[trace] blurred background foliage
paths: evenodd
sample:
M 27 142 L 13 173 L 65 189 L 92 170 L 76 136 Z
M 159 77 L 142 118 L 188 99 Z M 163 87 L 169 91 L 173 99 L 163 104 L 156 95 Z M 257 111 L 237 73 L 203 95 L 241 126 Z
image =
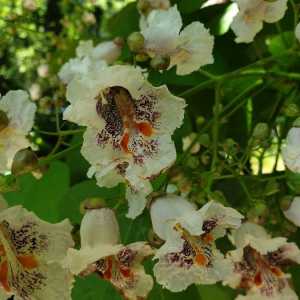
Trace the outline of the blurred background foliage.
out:
M 133 31 L 139 31 L 139 14 L 136 8 L 136 2 L 131 0 L 89 0 L 37 0 L 37 10 L 29 11 L 23 8 L 21 0 L 0 0 L 0 93 L 4 95 L 10 90 L 23 89 L 28 91 L 34 82 L 42 85 L 42 97 L 47 97 L 61 108 L 57 113 L 62 125 L 63 130 L 74 129 L 76 125 L 62 122 L 62 111 L 67 105 L 65 97 L 65 86 L 60 84 L 56 76 L 62 65 L 75 55 L 75 50 L 80 40 L 93 39 L 94 45 L 105 40 L 112 40 L 118 36 L 125 38 Z M 276 127 L 280 126 L 281 136 L 285 137 L 294 119 L 283 114 L 281 108 L 288 103 L 300 104 L 299 85 L 297 81 L 259 75 L 228 80 L 222 87 L 222 105 L 225 106 L 242 93 L 245 93 L 240 105 L 223 118 L 220 127 L 220 143 L 230 137 L 244 147 L 251 136 L 253 128 L 258 122 L 267 122 L 272 129 L 270 137 L 273 146 L 253 154 L 248 166 L 255 173 L 268 178 L 268 172 L 274 176 L 283 174 L 284 167 L 279 154 L 279 146 L 283 141 L 277 136 Z M 234 42 L 235 37 L 230 27 L 233 16 L 237 13 L 237 5 L 230 1 L 172 0 L 172 5 L 177 4 L 183 19 L 184 27 L 194 21 L 201 21 L 215 37 L 214 57 L 216 63 L 202 68 L 215 75 L 225 74 L 263 58 L 279 53 L 293 45 L 293 11 L 290 6 L 283 19 L 277 24 L 264 24 L 264 29 L 255 37 L 255 43 L 247 44 L 238 44 Z M 98 188 L 93 180 L 87 180 L 86 173 L 89 166 L 78 150 L 68 156 L 65 160 L 53 163 L 48 171 L 38 181 L 31 173 L 18 178 L 18 184 L 23 190 L 7 193 L 5 196 L 12 205 L 20 204 L 33 211 L 44 220 L 54 223 L 68 217 L 74 223 L 80 223 L 82 216 L 79 212 L 79 203 L 85 199 L 92 197 L 118 197 L 125 193 L 122 185 L 112 189 Z M 213 87 L 208 87 L 189 98 L 184 123 L 175 133 L 173 139 L 176 145 L 178 155 L 182 154 L 182 138 L 193 132 L 199 133 L 214 115 L 213 110 L 215 93 Z M 175 300 L 179 299 L 210 300 L 230 300 L 235 298 L 237 292 L 219 284 L 211 286 L 192 286 L 182 293 L 171 293 L 155 284 L 155 288 L 151 291 L 148 300 Z M 43 157 L 49 154 L 57 142 L 57 137 L 40 134 L 39 130 L 56 132 L 55 106 L 39 102 L 39 108 L 34 129 L 30 139 L 38 146 L 38 156 Z M 77 279 L 73 293 L 73 300 L 82 300 L 121 299 L 120 294 L 107 283 L 94 276 L 89 276 L 84 279 Z M 198 71 L 183 77 L 177 76 L 173 68 L 162 73 L 152 70 L 148 79 L 155 86 L 167 84 L 171 92 L 178 95 L 192 87 L 209 80 Z M 118 216 L 120 222 L 122 241 L 126 244 L 147 239 L 147 234 L 151 226 L 148 210 L 134 221 L 124 218 L 127 208 L 124 204 Z M 220 190 L 231 206 L 239 207 L 246 203 L 247 196 L 235 178 L 214 181 L 213 190 Z M 210 168 L 210 153 L 203 146 L 197 155 L 188 155 L 183 162 L 187 177 L 194 177 L 196 161 L 201 163 L 197 168 L 197 174 L 209 172 Z M 268 68 L 296 73 L 300 71 L 299 58 L 289 56 L 269 65 Z M 277 197 L 290 193 L 300 194 L 300 175 L 290 174 L 286 183 L 282 183 L 282 187 Z M 293 233 L 295 228 L 289 231 L 279 222 L 274 224 L 268 220 L 266 225 L 283 235 L 288 235 L 300 245 L 300 233 Z M 82 133 L 64 138 L 57 151 L 61 150 L 82 140 Z M 132 56 L 126 44 L 119 59 L 132 64 Z M 38 75 L 37 71 L 40 65 L 49 65 L 49 73 L 44 79 Z M 226 237 L 218 243 L 222 253 L 232 248 Z M 289 267 L 296 281 L 300 274 L 300 266 Z M 197 186 L 196 202 L 202 205 L 201 187 Z M 257 187 L 251 179 L 244 182 L 250 189 Z M 164 174 L 152 184 L 157 188 L 164 179 Z M 96 21 L 85 20 L 85 16 L 92 13 Z M 146 264 L 147 272 L 151 273 L 152 264 L 150 260 Z M 265 180 L 257 189 L 262 191 L 266 184 Z M 274 194 L 265 199 L 274 203 Z M 300 287 L 296 283 L 295 288 L 300 296 Z M 211 135 L 211 129 L 205 131 Z M 259 66 L 256 71 L 263 70 Z

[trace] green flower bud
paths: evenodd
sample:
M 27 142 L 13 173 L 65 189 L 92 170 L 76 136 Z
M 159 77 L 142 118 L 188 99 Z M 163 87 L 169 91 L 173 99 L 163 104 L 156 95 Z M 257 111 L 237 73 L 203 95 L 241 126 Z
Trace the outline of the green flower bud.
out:
M 143 47 L 144 43 L 144 36 L 139 32 L 133 32 L 128 36 L 127 41 L 130 51 L 135 53 L 139 52 L 139 50 Z
M 200 125 L 204 123 L 206 122 L 204 121 L 206 121 L 204 117 L 200 116 L 198 118 L 197 116 L 196 122 L 199 126 Z
M 195 169 L 199 166 L 199 160 L 194 156 L 190 156 L 187 160 L 187 164 L 190 168 Z
M 120 37 L 116 37 L 114 40 L 114 43 L 117 45 L 122 47 L 125 43 L 124 38 Z
M 240 152 L 240 145 L 234 141 L 234 140 L 230 138 L 231 139 L 226 139 L 223 144 L 223 148 L 227 155 L 232 156 L 233 156 Z
M 202 164 L 207 165 L 209 165 L 211 162 L 211 156 L 207 155 L 203 155 L 205 154 L 201 155 L 201 160 Z
M 22 149 L 18 151 L 15 155 L 13 159 L 12 168 L 12 174 L 16 177 L 18 177 L 23 174 L 26 173 L 30 172 L 37 168 L 38 164 L 38 159 L 36 155 L 29 146 L 28 148 Z
M 256 147 L 261 145 L 262 141 L 261 139 L 256 139 L 258 140 L 254 140 L 252 144 L 252 147 Z
M 202 134 L 201 136 L 200 134 L 199 140 L 200 144 L 201 144 L 206 147 L 209 148 L 211 145 L 211 140 L 209 134 Z
M 161 245 L 165 243 L 165 241 L 158 236 L 154 231 L 152 227 L 148 232 L 148 240 L 150 244 L 159 245 Z
M 252 135 L 254 140 L 267 138 L 269 135 L 270 131 L 269 126 L 265 123 L 259 123 L 254 127 L 253 131 L 253 135 Z
M 255 198 L 259 198 L 263 196 L 264 192 L 261 186 L 255 186 L 249 189 L 251 190 L 249 191 L 252 197 Z
M 124 65 L 126 64 L 122 61 L 116 61 L 112 64 L 115 65 Z
M 272 143 L 270 139 L 265 139 L 261 140 L 260 146 L 265 149 L 269 149 L 271 147 Z
M 177 186 L 178 190 L 182 193 L 186 193 L 191 191 L 192 187 L 192 181 L 191 181 L 186 178 L 185 178 L 181 179 L 181 180 L 177 182 Z
M 140 62 L 144 62 L 148 60 L 149 58 L 149 56 L 145 54 L 141 53 L 142 54 L 137 54 L 135 58 L 136 58 L 136 61 Z
M 298 117 L 293 123 L 293 127 L 300 127 L 300 117 Z
M 184 169 L 183 169 L 182 165 L 174 165 L 168 170 L 166 182 L 169 184 L 175 182 L 177 182 L 183 179 L 185 175 Z
M 253 203 L 250 207 L 247 213 L 247 219 L 251 222 L 256 224 L 260 224 L 264 222 L 267 218 L 269 214 L 268 208 L 264 202 L 260 201 L 259 202 Z
M 42 97 L 39 101 L 38 103 L 40 108 L 43 109 L 47 109 L 51 108 L 51 107 L 53 103 L 52 99 L 50 97 L 46 96 L 44 97 Z
M 278 220 L 279 222 L 277 215 L 275 213 L 271 213 L 268 218 L 269 222 L 273 225 L 274 225 L 278 224 Z
M 284 114 L 289 117 L 296 117 L 300 115 L 300 111 L 298 106 L 294 103 L 291 103 L 284 107 Z
M 9 119 L 7 115 L 4 111 L 0 109 L 0 131 L 1 131 L 7 128 L 9 124 Z
M 150 2 L 146 0 L 139 0 L 137 4 L 137 10 L 141 11 L 142 12 L 146 12 L 150 7 Z
M 281 210 L 284 211 L 288 210 L 290 207 L 292 203 L 292 201 L 294 197 L 291 195 L 287 195 L 282 197 L 279 199 L 279 205 Z
M 107 203 L 105 199 L 101 198 L 91 198 L 84 200 L 80 205 L 80 209 L 79 207 L 80 213 L 84 215 L 88 210 L 93 209 L 98 209 L 103 207 L 107 207 Z
M 153 58 L 151 59 L 150 64 L 153 69 L 158 70 L 167 70 L 170 64 L 170 56 L 167 54 L 158 54 Z
M 270 180 L 267 184 L 267 185 L 264 192 L 265 196 L 269 196 L 276 193 L 280 191 L 281 188 L 280 183 L 275 180 Z

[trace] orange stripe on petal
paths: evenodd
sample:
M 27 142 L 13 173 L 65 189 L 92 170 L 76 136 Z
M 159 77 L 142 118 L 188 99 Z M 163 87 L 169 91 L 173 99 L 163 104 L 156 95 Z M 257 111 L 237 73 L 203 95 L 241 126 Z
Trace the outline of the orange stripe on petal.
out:
M 26 255 L 22 256 L 18 256 L 17 259 L 22 265 L 24 268 L 31 269 L 37 268 L 39 265 L 39 264 L 34 255 Z
M 126 154 L 131 154 L 132 152 L 128 149 L 128 145 L 130 137 L 129 133 L 125 133 L 122 138 L 120 144 L 120 145 Z
M 213 242 L 214 241 L 214 237 L 213 236 L 209 234 L 209 235 L 204 236 L 203 239 L 204 242 Z
M 135 124 L 141 134 L 145 136 L 150 137 L 152 134 L 153 133 L 153 129 L 151 125 L 147 122 L 135 122 Z
M 107 261 L 108 265 L 106 271 L 105 269 L 104 275 L 107 280 L 110 280 L 112 277 L 112 267 L 113 265 L 112 256 L 109 256 L 107 259 Z
M 9 262 L 5 261 L 3 263 L 2 261 L 0 272 L 0 282 L 3 287 L 6 290 L 4 291 L 10 292 L 10 287 L 7 282 L 8 272 L 8 263 Z
M 204 266 L 206 262 L 206 258 L 205 257 L 202 253 L 198 253 L 195 257 L 195 262 L 199 265 Z
M 260 286 L 262 284 L 262 280 L 261 273 L 260 271 L 255 275 L 254 280 L 254 282 L 256 286 Z

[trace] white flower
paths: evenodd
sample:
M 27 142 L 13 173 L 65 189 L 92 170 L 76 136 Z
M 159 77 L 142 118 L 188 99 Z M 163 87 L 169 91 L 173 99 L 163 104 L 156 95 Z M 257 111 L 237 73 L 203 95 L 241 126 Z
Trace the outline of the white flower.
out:
M 192 142 L 197 136 L 197 134 L 196 133 L 192 133 L 182 139 L 183 145 L 183 151 L 184 151 L 189 147 Z M 201 146 L 199 141 L 198 140 L 190 150 L 189 152 L 190 154 L 194 154 L 198 152 L 199 151 Z
M 282 299 L 297 300 L 298 298 L 289 283 L 290 274 L 284 274 L 283 269 L 287 266 L 300 262 L 300 252 L 295 243 L 287 243 L 287 238 L 275 238 L 271 239 L 262 226 L 257 225 L 247 221 L 238 229 L 233 232 L 232 236 L 232 240 L 238 250 L 228 252 L 227 257 L 232 259 L 234 263 L 234 270 L 228 279 L 223 282 L 224 285 L 227 284 L 233 288 L 247 290 L 246 296 L 238 296 L 235 300 L 249 299 L 253 300 L 262 299 L 273 299 L 280 300 Z
M 175 6 L 166 11 L 161 10 L 156 12 L 154 17 L 147 28 L 141 31 L 141 34 L 145 37 L 145 42 L 142 51 L 152 57 L 159 53 L 166 53 L 171 57 L 170 68 L 175 65 L 177 66 L 176 75 L 185 75 L 197 70 L 202 66 L 213 63 L 213 58 L 212 53 L 214 42 L 214 38 L 210 35 L 208 30 L 204 28 L 203 24 L 199 22 L 194 22 L 187 26 L 180 32 L 182 25 L 182 20 L 179 12 L 176 6 Z
M 37 5 L 36 1 L 32 0 L 24 0 L 23 3 L 23 7 L 28 10 L 33 11 L 37 9 Z
M 77 74 L 70 83 L 67 90 L 67 99 L 71 104 L 64 113 L 64 118 L 79 125 L 89 127 L 84 135 L 84 141 L 82 149 L 82 154 L 92 166 L 88 174 L 89 178 L 96 172 L 96 178 L 99 186 L 113 187 L 124 181 L 128 186 L 126 194 L 130 207 L 128 217 L 133 218 L 142 213 L 146 203 L 146 197 L 152 190 L 149 180 L 155 178 L 172 165 L 176 157 L 176 152 L 171 137 L 175 129 L 181 125 L 183 119 L 185 103 L 183 99 L 171 95 L 166 86 L 156 88 L 146 81 L 140 71 L 132 67 L 126 66 L 111 66 L 99 72 L 96 80 Z
M 40 99 L 42 95 L 42 88 L 41 84 L 37 83 L 33 83 L 29 89 L 30 98 L 34 101 L 36 101 Z
M 83 58 L 77 58 L 71 59 L 66 63 L 64 64 L 58 74 L 59 78 L 62 83 L 67 84 L 73 79 L 76 74 L 76 73 L 83 74 L 84 74 L 92 78 L 97 75 L 99 71 L 104 69 L 108 66 L 105 60 L 95 61 L 97 62 L 92 62 L 88 56 L 84 56 Z
M 25 138 L 33 126 L 36 109 L 36 105 L 29 100 L 29 97 L 27 92 L 20 90 L 16 91 L 10 91 L 4 96 L 0 99 L 0 109 L 4 111 L 7 115 L 9 119 L 8 127 L 0 132 L 0 173 L 2 173 L 8 169 L 10 169 L 15 153 L 19 150 L 30 146 L 30 142 Z
M 299 42 L 300 40 L 300 23 L 298 23 L 298 25 L 296 27 L 295 34 Z
M 72 227 L 68 220 L 63 221 L 57 224 L 51 224 L 39 219 L 34 213 L 28 211 L 20 206 L 16 206 L 9 208 L 4 198 L 0 197 L 1 203 L 0 207 L 3 209 L 0 213 L 0 281 L 1 285 L 0 290 L 1 299 L 7 299 L 14 295 L 14 299 L 23 300 L 34 300 L 38 299 L 61 300 L 71 300 L 68 284 L 69 270 L 61 266 L 61 261 L 66 258 L 67 249 L 73 245 L 71 234 Z
M 142 263 L 148 258 L 154 256 L 155 252 L 146 242 L 138 242 L 125 246 L 121 244 L 119 228 L 115 213 L 108 207 L 102 208 L 89 210 L 85 215 L 81 224 L 81 248 L 79 251 L 74 249 L 69 249 L 67 259 L 71 273 L 82 276 L 96 273 L 101 279 L 110 281 L 113 286 L 121 293 L 124 298 L 132 300 L 145 299 L 153 285 L 153 278 L 145 273 Z
M 285 211 L 283 211 L 284 216 L 289 220 L 295 224 L 296 226 L 300 227 L 300 197 L 294 197 L 294 199 L 292 201 L 291 205 L 289 209 Z
M 193 283 L 198 284 L 213 284 L 228 277 L 232 270 L 232 264 L 230 260 L 224 258 L 224 256 L 216 247 L 215 240 L 226 235 L 226 228 L 235 228 L 239 227 L 243 216 L 233 209 L 224 207 L 212 201 L 207 204 L 197 211 L 191 203 L 184 199 L 172 194 L 161 196 L 155 199 L 151 206 L 150 210 L 153 228 L 155 233 L 166 242 L 157 252 L 155 258 L 159 258 L 159 262 L 154 267 L 154 274 L 158 283 L 173 292 L 178 292 L 183 290 Z
M 289 130 L 286 140 L 286 147 L 281 147 L 282 156 L 285 164 L 291 171 L 295 172 L 300 173 L 300 128 L 296 127 L 294 127 Z
M 87 25 L 91 25 L 95 24 L 97 20 L 96 19 L 95 15 L 92 13 L 87 13 L 83 15 L 82 18 L 82 22 Z
M 49 76 L 50 70 L 50 66 L 47 64 L 44 64 L 40 65 L 37 69 L 38 76 L 40 76 L 42 78 L 47 78 Z
M 276 22 L 283 18 L 287 7 L 287 0 L 279 0 L 275 2 L 269 2 L 262 0 L 233 0 L 238 4 L 240 10 L 233 20 L 231 27 L 237 37 L 235 40 L 238 43 L 249 43 L 253 41 L 255 36 L 263 27 L 263 22 L 272 23 Z
M 79 58 L 81 58 L 85 56 L 89 56 L 91 60 L 95 61 L 104 60 L 109 64 L 110 64 L 114 63 L 117 58 L 121 55 L 122 48 L 124 44 L 121 39 L 117 39 L 114 41 L 109 41 L 103 42 L 94 47 L 93 46 L 93 41 L 91 40 L 85 41 L 81 41 L 79 45 L 76 49 L 76 53 Z

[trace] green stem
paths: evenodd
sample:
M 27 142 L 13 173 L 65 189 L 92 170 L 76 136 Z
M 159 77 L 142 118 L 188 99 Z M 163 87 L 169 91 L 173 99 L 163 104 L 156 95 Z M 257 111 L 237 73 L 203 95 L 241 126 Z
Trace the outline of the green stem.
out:
M 125 197 L 121 197 L 115 206 L 113 207 L 116 212 L 117 210 L 125 201 Z
M 77 129 L 79 130 L 75 130 L 63 131 L 55 132 L 39 131 L 41 130 L 37 131 L 37 132 L 41 134 L 56 136 L 61 135 L 59 136 L 64 136 L 77 134 L 82 133 L 86 131 L 86 129 Z
M 288 45 L 286 40 L 283 34 L 279 21 L 275 23 L 277 30 L 279 34 L 280 35 L 284 45 L 286 46 L 284 47 L 288 49 Z
M 198 71 L 198 72 L 211 79 L 217 78 L 216 77 L 216 76 L 200 68 Z
M 249 192 L 247 187 L 243 181 L 240 177 L 237 177 L 238 181 L 239 179 L 240 184 L 242 187 L 244 191 L 249 202 L 249 203 L 252 202 L 252 197 Z

